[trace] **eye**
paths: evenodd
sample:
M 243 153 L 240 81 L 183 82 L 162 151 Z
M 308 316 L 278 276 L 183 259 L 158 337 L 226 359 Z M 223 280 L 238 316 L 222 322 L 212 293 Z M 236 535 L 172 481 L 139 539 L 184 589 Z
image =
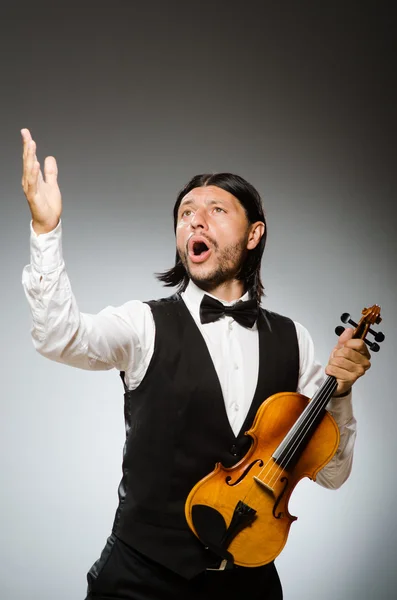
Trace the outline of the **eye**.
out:
M 191 209 L 185 209 L 181 214 L 181 216 L 182 218 L 186 216 L 190 216 L 192 212 Z
M 219 207 L 215 207 L 214 210 L 217 213 L 221 213 L 223 212 L 224 214 L 225 210 L 223 208 Z

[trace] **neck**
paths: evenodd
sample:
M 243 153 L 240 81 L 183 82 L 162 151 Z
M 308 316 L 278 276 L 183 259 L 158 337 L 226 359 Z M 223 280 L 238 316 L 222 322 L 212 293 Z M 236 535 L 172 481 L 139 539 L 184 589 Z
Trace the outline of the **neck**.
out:
M 206 292 L 219 299 L 228 302 L 232 302 L 239 299 L 245 292 L 244 285 L 242 281 L 234 280 L 230 280 L 218 285 L 214 287 L 206 286 L 201 282 L 194 281 L 195 284 Z

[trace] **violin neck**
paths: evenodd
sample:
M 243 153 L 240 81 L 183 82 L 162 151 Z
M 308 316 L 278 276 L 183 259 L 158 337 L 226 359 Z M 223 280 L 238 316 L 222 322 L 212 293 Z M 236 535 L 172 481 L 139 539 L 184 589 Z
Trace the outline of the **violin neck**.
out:
M 334 392 L 337 386 L 337 382 L 334 376 L 328 376 L 317 391 L 300 416 L 272 455 L 276 463 L 280 465 L 286 470 L 294 466 L 311 437 L 324 416 L 326 407 Z

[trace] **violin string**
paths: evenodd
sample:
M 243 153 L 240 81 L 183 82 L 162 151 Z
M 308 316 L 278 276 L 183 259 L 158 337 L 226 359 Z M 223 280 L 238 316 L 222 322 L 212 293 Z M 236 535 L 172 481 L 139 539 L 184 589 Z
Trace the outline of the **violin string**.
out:
M 329 393 L 334 385 L 332 380 L 328 380 L 320 392 L 314 405 L 308 405 L 308 411 L 306 417 L 303 421 L 301 426 L 296 433 L 291 435 L 291 439 L 287 441 L 286 446 L 288 450 L 282 461 L 279 463 L 274 463 L 280 468 L 276 468 L 273 478 L 277 478 L 280 471 L 285 469 L 296 451 L 299 447 L 300 444 L 308 433 L 318 417 L 325 407 L 323 403 L 326 399 L 328 400 Z
M 330 375 L 317 392 L 315 396 L 304 409 L 279 446 L 285 442 L 283 450 L 287 447 L 287 453 L 280 463 L 275 462 L 272 455 L 266 463 L 262 467 L 257 476 L 262 481 L 271 488 L 274 483 L 282 472 L 284 471 L 295 452 L 320 414 L 325 410 L 335 388 L 336 378 Z M 305 412 L 307 408 L 307 414 L 298 427 L 296 432 L 291 433 L 301 417 Z M 246 502 L 250 492 L 256 487 L 254 480 L 244 497 Z M 263 479 L 261 477 L 264 471 L 270 464 L 270 468 Z M 358 337 L 356 329 L 354 337 Z M 265 479 L 271 474 L 269 481 Z
M 276 469 L 276 477 L 278 477 L 277 471 L 283 470 L 288 463 L 296 448 L 304 438 L 308 431 L 319 415 L 324 409 L 330 398 L 327 397 L 329 393 L 335 385 L 336 381 L 335 377 L 329 376 L 317 392 L 318 397 L 316 398 L 315 405 L 311 411 L 310 408 L 311 402 L 308 406 L 309 408 L 307 416 L 307 423 L 306 429 L 301 432 L 298 430 L 294 444 L 290 449 L 288 454 L 280 464 L 281 469 Z M 361 337 L 366 337 L 364 336 L 358 336 L 358 327 L 353 336 L 354 338 Z M 323 405 L 323 401 L 327 398 L 327 402 Z M 309 417 L 313 417 L 311 421 Z M 289 440 L 286 443 L 288 446 Z M 289 435 L 288 432 L 286 438 Z M 291 439 L 293 439 L 293 433 Z M 301 437 L 299 438 L 300 433 Z
M 330 377 L 323 385 L 317 393 L 318 395 L 314 406 L 308 405 L 309 409 L 305 419 L 302 423 L 303 431 L 299 427 L 297 432 L 290 435 L 291 439 L 286 441 L 289 435 L 289 432 L 284 440 L 288 449 L 287 455 L 283 459 L 281 463 L 274 462 L 272 455 L 269 459 L 262 467 L 257 476 L 259 478 L 271 487 L 277 479 L 279 474 L 283 472 L 291 457 L 318 416 L 324 407 L 323 402 L 328 395 L 334 385 L 334 380 Z M 270 464 L 270 468 L 262 479 L 263 472 Z M 244 499 L 245 501 L 249 494 L 249 489 Z M 288 447 L 292 440 L 292 446 Z M 295 423 L 291 429 L 297 424 Z
M 322 410 L 321 405 L 316 413 L 317 407 L 328 394 L 333 385 L 333 381 L 330 377 L 318 391 L 315 405 L 310 407 L 311 409 L 306 416 L 307 420 L 313 417 L 309 423 L 303 422 L 307 425 L 303 432 L 298 430 L 297 434 L 292 434 L 292 438 L 293 440 L 293 435 L 296 435 L 294 442 L 287 455 L 281 463 L 276 463 L 271 455 L 268 460 L 262 467 L 257 476 L 262 481 L 271 488 L 273 483 L 284 470 L 285 466 L 290 459 L 293 452 L 299 444 L 321 410 Z M 249 494 L 252 489 L 256 489 L 256 484 L 253 482 L 242 500 L 248 501 Z M 264 477 L 261 476 L 267 467 L 270 467 Z M 283 441 L 289 436 L 288 432 Z M 296 421 L 292 428 L 296 425 Z
M 305 419 L 302 423 L 303 427 L 301 430 L 299 427 L 297 432 L 291 435 L 291 439 L 286 441 L 286 447 L 289 449 L 286 455 L 280 463 L 273 463 L 274 471 L 269 483 L 273 483 L 274 481 L 285 468 L 296 450 L 313 424 L 324 408 L 323 401 L 327 398 L 329 393 L 334 385 L 334 381 L 330 377 L 320 389 L 314 405 L 308 404 L 308 412 Z M 268 477 L 272 469 L 270 468 L 267 474 Z M 291 444 L 289 448 L 287 444 Z

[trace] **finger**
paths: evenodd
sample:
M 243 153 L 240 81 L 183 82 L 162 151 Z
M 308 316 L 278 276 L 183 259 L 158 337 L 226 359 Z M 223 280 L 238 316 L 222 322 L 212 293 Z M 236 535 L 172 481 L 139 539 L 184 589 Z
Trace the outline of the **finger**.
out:
M 26 171 L 26 164 L 29 144 L 31 140 L 30 132 L 26 129 L 22 129 L 21 132 L 23 143 L 23 165 L 22 182 L 22 186 L 25 191 Z
M 361 372 L 356 372 L 352 373 L 338 368 L 334 366 L 328 365 L 326 371 L 326 375 L 333 377 L 337 380 L 339 390 L 338 393 L 342 392 L 341 391 L 341 387 L 347 389 L 352 388 L 356 381 L 365 375 L 365 371 Z
M 24 171 L 23 175 L 24 183 L 24 190 L 26 194 L 29 185 L 29 181 L 31 173 L 33 166 L 37 161 L 35 152 L 36 148 L 35 141 L 31 140 L 28 145 L 27 151 L 26 158 L 24 162 Z
M 30 174 L 34 163 L 35 151 L 35 145 L 32 139 L 27 144 L 25 158 L 24 156 L 23 173 L 23 185 L 25 193 L 27 192 L 27 188 Z
M 27 128 L 23 128 L 20 130 L 23 140 L 30 138 L 31 140 L 31 133 L 29 129 Z
M 336 347 L 339 348 L 343 347 L 348 340 L 352 339 L 353 333 L 354 335 L 354 331 L 353 329 L 348 327 L 349 328 L 345 328 L 345 329 L 339 337 L 337 343 Z
M 54 157 L 50 156 L 46 157 L 44 165 L 44 175 L 45 181 L 50 185 L 58 184 L 57 183 L 58 170 L 56 161 Z
M 350 349 L 368 358 L 370 358 L 370 353 L 368 348 L 364 341 L 361 339 L 351 339 L 350 341 L 349 339 L 341 350 L 346 349 Z
M 337 352 L 337 351 L 344 347 L 345 343 L 352 339 L 353 333 L 354 335 L 354 331 L 353 329 L 348 327 L 349 328 L 345 328 L 341 335 L 340 335 L 336 344 L 331 353 L 331 359 Z
M 25 128 L 24 128 L 20 131 L 22 138 L 23 144 L 25 145 L 29 143 L 32 139 L 31 133 L 30 133 L 29 129 Z
M 327 375 L 332 376 L 336 378 L 338 382 L 342 382 L 347 383 L 351 386 L 361 377 L 367 372 L 364 368 L 355 368 L 354 371 L 350 370 L 350 366 L 348 369 L 332 364 L 328 364 L 325 371 Z
M 341 349 L 346 347 L 351 348 L 357 351 L 368 358 L 370 358 L 370 353 L 367 346 L 363 340 L 358 338 L 352 338 L 354 330 L 350 328 L 346 328 L 339 338 L 338 341 L 331 354 L 331 357 L 337 355 Z
M 371 365 L 370 361 L 363 356 L 359 355 L 361 359 L 357 361 L 356 357 L 351 358 L 347 356 L 341 356 L 335 357 L 330 360 L 328 364 L 334 367 L 347 371 L 354 373 L 358 373 L 362 374 L 369 369 Z
M 335 352 L 335 354 L 330 358 L 330 362 L 343 358 L 349 360 L 353 363 L 366 364 L 364 365 L 370 364 L 370 356 L 363 352 L 347 347 L 345 347 Z
M 25 160 L 27 154 L 28 146 L 32 139 L 30 132 L 28 129 L 21 129 L 21 134 L 23 142 L 23 159 Z
M 29 201 L 32 201 L 37 192 L 38 182 L 38 178 L 40 170 L 40 165 L 38 161 L 35 161 L 29 173 L 27 180 L 27 196 Z
M 355 352 L 357 356 L 363 356 L 367 359 L 371 359 L 371 355 L 364 341 L 362 340 L 355 339 L 353 340 L 348 340 L 345 345 L 341 348 L 335 348 L 331 356 L 331 358 L 335 356 L 342 356 L 346 353 L 346 356 L 354 356 L 351 354 L 347 351 Z

